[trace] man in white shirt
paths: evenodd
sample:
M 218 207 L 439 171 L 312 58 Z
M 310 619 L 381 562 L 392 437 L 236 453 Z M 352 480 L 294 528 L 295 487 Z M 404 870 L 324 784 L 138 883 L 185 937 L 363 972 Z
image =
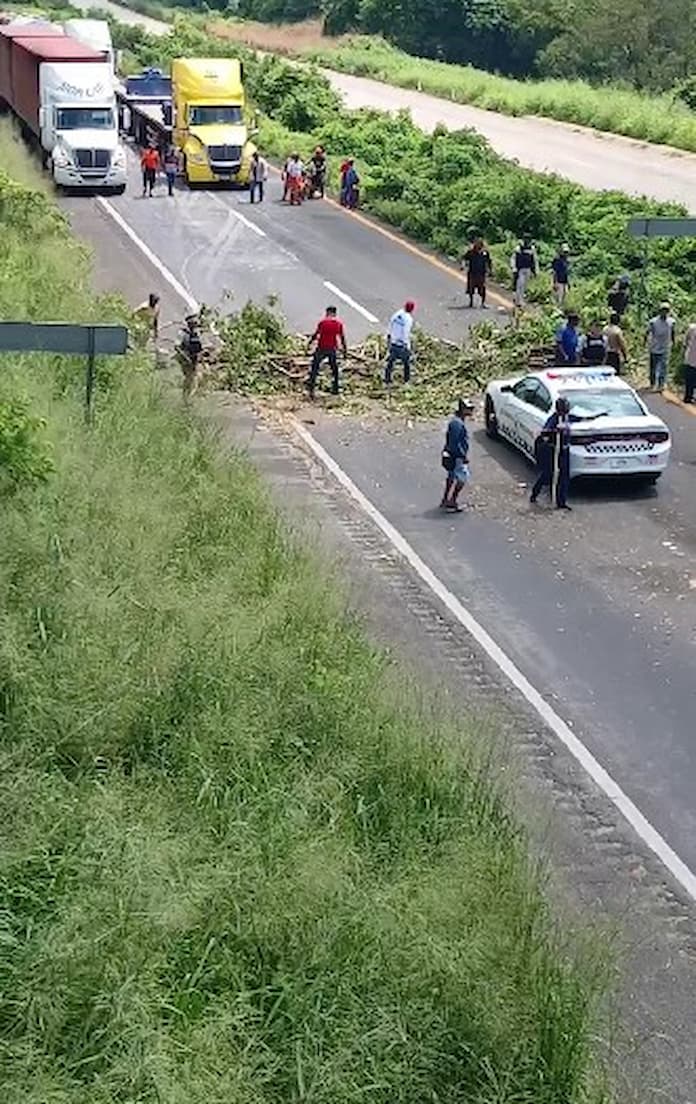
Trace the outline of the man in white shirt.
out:
M 390 319 L 388 334 L 388 354 L 385 372 L 385 382 L 387 386 L 391 385 L 394 364 L 398 361 L 403 364 L 404 383 L 409 383 L 412 351 L 411 338 L 413 323 L 413 313 L 415 309 L 415 303 L 410 300 L 405 303 L 403 308 L 396 311 Z
M 692 403 L 694 400 L 694 393 L 696 389 L 696 323 L 690 323 L 687 329 L 684 345 L 684 366 L 685 384 L 684 403 Z
M 670 315 L 670 305 L 664 301 L 660 306 L 658 314 L 649 321 L 647 334 L 649 343 L 650 367 L 650 384 L 652 388 L 662 391 L 665 385 L 670 353 L 675 343 L 676 320 Z

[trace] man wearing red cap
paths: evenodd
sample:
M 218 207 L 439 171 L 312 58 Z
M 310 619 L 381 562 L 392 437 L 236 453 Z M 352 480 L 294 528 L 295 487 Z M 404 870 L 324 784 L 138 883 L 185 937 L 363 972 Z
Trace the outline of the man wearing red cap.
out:
M 385 372 L 385 382 L 387 386 L 391 385 L 394 364 L 398 361 L 403 364 L 404 383 L 408 383 L 410 379 L 410 370 L 412 353 L 411 336 L 413 325 L 413 313 L 415 309 L 415 303 L 409 299 L 403 307 L 394 313 L 390 320 L 388 334 L 388 354 Z

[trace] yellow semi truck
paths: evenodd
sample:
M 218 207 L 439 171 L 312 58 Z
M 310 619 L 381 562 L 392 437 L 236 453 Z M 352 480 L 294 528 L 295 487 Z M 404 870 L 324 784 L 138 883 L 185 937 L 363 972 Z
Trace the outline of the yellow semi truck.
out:
M 241 185 L 248 185 L 251 156 L 255 148 L 252 141 L 255 131 L 249 131 L 246 122 L 242 62 L 237 59 L 176 59 L 172 62 L 171 75 L 174 116 L 173 121 L 174 143 L 181 152 L 183 160 L 183 171 L 189 185 L 206 184 L 223 181 Z

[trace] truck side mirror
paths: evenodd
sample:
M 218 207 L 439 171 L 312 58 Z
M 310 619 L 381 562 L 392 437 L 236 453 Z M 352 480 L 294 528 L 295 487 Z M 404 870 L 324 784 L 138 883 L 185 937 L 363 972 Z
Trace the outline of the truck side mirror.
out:
M 43 130 L 46 126 L 46 109 L 43 107 L 39 107 L 39 128 Z
M 254 127 L 248 131 L 248 140 L 252 139 L 258 135 L 259 131 L 257 127 Z

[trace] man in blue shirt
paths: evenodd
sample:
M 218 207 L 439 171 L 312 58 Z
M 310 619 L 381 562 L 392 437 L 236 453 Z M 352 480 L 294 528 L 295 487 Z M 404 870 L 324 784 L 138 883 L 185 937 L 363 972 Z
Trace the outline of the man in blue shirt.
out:
M 556 364 L 564 366 L 572 366 L 577 364 L 580 335 L 578 331 L 579 317 L 575 312 L 567 315 L 567 323 L 556 332 Z
M 474 407 L 472 402 L 460 398 L 455 412 L 448 424 L 444 448 L 442 454 L 442 465 L 447 473 L 446 482 L 440 507 L 455 512 L 461 512 L 462 508 L 458 503 L 459 494 L 469 479 L 468 459 L 469 455 L 469 437 L 465 419 L 473 413 Z

